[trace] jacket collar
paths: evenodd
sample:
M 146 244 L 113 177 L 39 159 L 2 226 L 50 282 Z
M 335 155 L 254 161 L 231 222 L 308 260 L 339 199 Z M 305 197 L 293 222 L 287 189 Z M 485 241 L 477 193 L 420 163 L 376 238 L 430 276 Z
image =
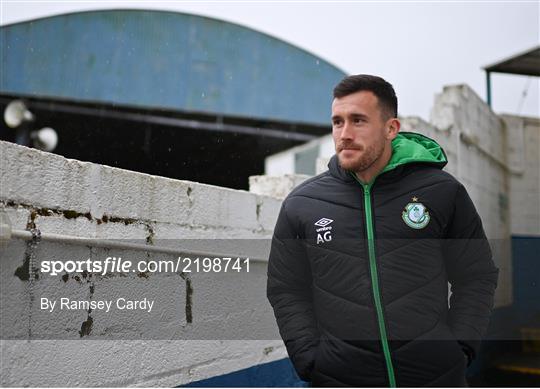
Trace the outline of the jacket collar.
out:
M 355 182 L 355 181 L 354 177 L 350 174 L 350 172 L 344 169 L 340 166 L 338 158 L 336 154 L 334 154 L 331 158 L 328 164 L 329 171 L 331 175 L 340 180 L 347 182 Z

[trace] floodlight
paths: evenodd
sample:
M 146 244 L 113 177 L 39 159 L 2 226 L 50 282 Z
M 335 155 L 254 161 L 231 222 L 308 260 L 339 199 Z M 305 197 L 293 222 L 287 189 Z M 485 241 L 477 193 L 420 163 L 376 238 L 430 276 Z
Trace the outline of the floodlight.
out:
M 58 142 L 58 137 L 57 132 L 53 129 L 49 127 L 45 127 L 41 129 L 32 133 L 31 138 L 32 138 L 34 147 L 41 150 L 50 152 L 54 150 Z
M 24 122 L 30 122 L 34 120 L 34 115 L 30 112 L 22 100 L 14 100 L 8 104 L 4 112 L 4 120 L 8 127 L 12 128 L 16 128 L 20 126 Z

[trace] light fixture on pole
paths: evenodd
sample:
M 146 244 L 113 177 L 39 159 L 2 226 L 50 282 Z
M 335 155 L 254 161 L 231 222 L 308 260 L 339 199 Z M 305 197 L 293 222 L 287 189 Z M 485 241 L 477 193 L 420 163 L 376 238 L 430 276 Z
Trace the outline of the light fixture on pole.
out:
M 35 116 L 27 107 L 25 103 L 21 100 L 14 100 L 9 103 L 5 109 L 4 114 L 4 121 L 8 127 L 15 129 L 15 142 L 20 145 L 34 147 L 41 150 L 50 152 L 54 150 L 58 142 L 58 135 L 56 131 L 48 126 L 36 131 L 32 131 L 32 128 L 35 122 Z
M 49 152 L 53 151 L 55 149 L 58 142 L 58 137 L 57 132 L 53 129 L 49 127 L 45 127 L 37 131 L 32 132 L 30 136 L 33 142 L 34 147 L 41 150 Z
M 30 132 L 31 126 L 35 119 L 34 115 L 28 109 L 23 101 L 19 100 L 14 100 L 8 104 L 4 111 L 4 120 L 8 127 L 15 129 L 15 143 L 25 146 L 31 146 Z
M 26 122 L 31 122 L 35 120 L 34 115 L 30 112 L 22 100 L 14 100 L 8 104 L 4 112 L 4 120 L 8 127 L 13 128 L 17 128 Z

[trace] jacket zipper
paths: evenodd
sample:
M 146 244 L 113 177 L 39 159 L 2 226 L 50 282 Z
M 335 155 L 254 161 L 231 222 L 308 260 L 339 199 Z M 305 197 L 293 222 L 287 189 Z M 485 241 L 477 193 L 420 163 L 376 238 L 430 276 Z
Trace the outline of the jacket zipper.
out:
M 396 387 L 394 371 L 389 348 L 384 317 L 382 309 L 382 305 L 378 279 L 377 267 L 375 251 L 375 246 L 372 215 L 371 206 L 371 189 L 373 181 L 366 185 L 357 180 L 364 188 L 364 206 L 365 210 L 369 257 L 370 271 L 372 287 L 378 322 L 379 331 L 385 359 L 390 388 Z

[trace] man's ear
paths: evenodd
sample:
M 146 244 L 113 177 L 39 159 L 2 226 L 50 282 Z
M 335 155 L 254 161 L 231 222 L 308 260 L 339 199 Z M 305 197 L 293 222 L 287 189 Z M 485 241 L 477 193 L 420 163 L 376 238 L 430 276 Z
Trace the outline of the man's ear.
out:
M 386 132 L 386 139 L 389 140 L 393 140 L 397 135 L 400 129 L 401 124 L 400 123 L 399 119 L 395 118 L 392 118 L 387 121 L 386 126 L 387 131 Z

